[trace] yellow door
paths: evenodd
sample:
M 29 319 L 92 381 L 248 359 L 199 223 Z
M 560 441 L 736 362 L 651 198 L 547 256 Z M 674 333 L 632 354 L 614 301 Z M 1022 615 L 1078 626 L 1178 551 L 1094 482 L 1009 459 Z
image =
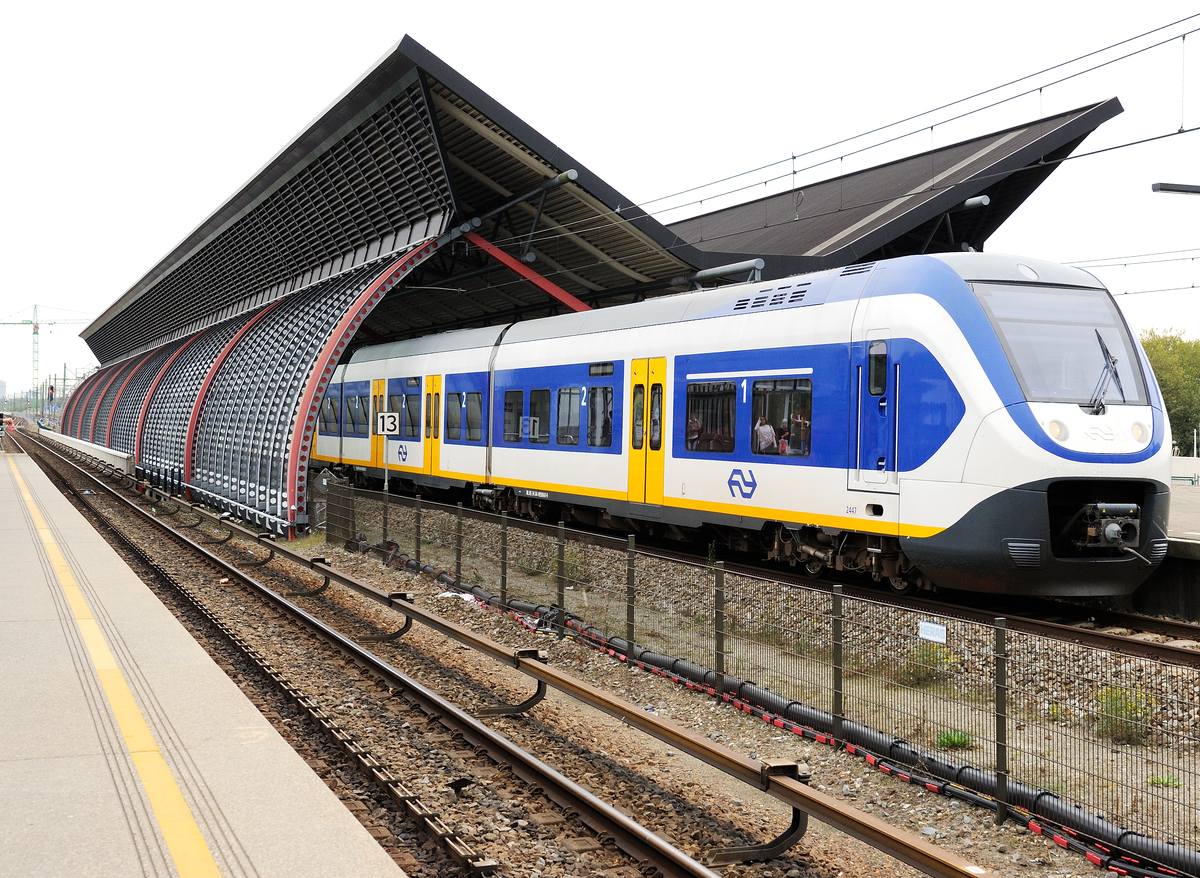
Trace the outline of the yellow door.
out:
M 630 388 L 629 444 L 630 454 L 628 498 L 630 502 L 661 504 L 663 500 L 665 431 L 667 422 L 665 377 L 666 373 L 666 358 L 651 358 L 631 361 Z
M 665 434 L 669 423 L 666 380 L 667 368 L 667 358 L 650 358 L 648 363 L 647 421 L 645 503 L 663 504 L 665 455 Z
M 439 452 L 440 444 L 441 410 L 441 375 L 435 375 L 426 377 L 425 397 L 424 436 L 424 470 L 426 474 L 437 475 L 440 470 Z
M 648 370 L 648 360 L 638 359 L 631 362 L 630 379 L 631 393 L 628 423 L 629 427 L 629 467 L 628 502 L 645 503 L 646 450 L 647 438 L 646 433 L 648 400 L 646 389 L 646 382 Z
M 378 432 L 379 424 L 378 413 L 387 411 L 386 396 L 386 380 L 372 380 L 372 389 L 370 419 L 371 449 L 371 466 L 375 468 L 383 468 L 386 457 L 386 448 L 387 436 Z

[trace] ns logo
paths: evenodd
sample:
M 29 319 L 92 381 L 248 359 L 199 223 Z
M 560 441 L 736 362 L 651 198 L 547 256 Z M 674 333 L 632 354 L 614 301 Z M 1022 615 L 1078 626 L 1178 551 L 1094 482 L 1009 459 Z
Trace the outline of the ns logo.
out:
M 757 482 L 753 475 L 752 470 L 747 470 L 745 474 L 739 469 L 733 469 L 727 483 L 730 490 L 731 497 L 736 497 L 735 489 L 742 499 L 751 499 L 757 487 Z

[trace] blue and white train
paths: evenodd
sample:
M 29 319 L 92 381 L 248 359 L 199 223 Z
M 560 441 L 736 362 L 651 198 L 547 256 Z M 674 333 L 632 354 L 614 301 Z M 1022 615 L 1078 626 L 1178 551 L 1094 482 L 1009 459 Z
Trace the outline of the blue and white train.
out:
M 341 466 L 369 479 L 398 479 L 423 491 L 468 490 L 476 506 L 552 520 L 575 520 L 624 532 L 713 539 L 807 568 L 864 571 L 898 591 L 936 587 L 1017 594 L 1108 595 L 1132 592 L 1166 555 L 1171 441 L 1165 409 L 1149 363 L 1104 285 L 1086 271 L 990 253 L 906 257 L 774 281 L 729 286 L 623 306 L 361 348 L 338 369 L 322 407 L 314 466 Z M 382 411 L 393 435 L 377 435 Z

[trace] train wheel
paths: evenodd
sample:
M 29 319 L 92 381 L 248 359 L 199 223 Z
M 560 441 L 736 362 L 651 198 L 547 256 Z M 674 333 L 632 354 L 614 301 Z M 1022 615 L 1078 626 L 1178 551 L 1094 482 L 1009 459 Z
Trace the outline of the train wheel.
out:
M 907 595 L 913 592 L 917 586 L 914 583 L 910 582 L 903 576 L 891 576 L 887 579 L 890 592 L 894 595 L 899 596 Z
M 824 563 L 816 559 L 808 559 L 802 566 L 806 575 L 815 579 L 822 577 L 828 568 Z

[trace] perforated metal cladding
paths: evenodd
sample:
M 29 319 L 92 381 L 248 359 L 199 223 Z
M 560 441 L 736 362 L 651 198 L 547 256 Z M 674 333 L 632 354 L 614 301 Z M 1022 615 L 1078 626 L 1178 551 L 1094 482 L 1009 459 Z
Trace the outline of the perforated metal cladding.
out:
M 92 430 L 92 441 L 98 444 L 107 445 L 108 439 L 108 426 L 113 407 L 125 380 L 136 366 L 140 358 L 134 357 L 125 362 L 115 365 L 116 374 L 105 390 L 97 408 Z
M 288 520 L 288 454 L 301 396 L 334 329 L 361 292 L 378 275 L 378 266 L 365 268 L 294 295 L 278 304 L 266 318 L 254 324 L 228 355 L 211 382 L 195 428 L 190 486 L 209 500 L 266 526 L 284 530 Z
M 183 470 L 187 430 L 196 398 L 202 384 L 217 357 L 223 348 L 252 316 L 248 314 L 205 331 L 197 338 L 168 366 L 149 403 L 142 429 L 139 464 L 150 473 Z
M 134 454 L 136 445 L 136 432 L 141 411 L 146 395 L 151 383 L 170 357 L 186 340 L 165 344 L 147 358 L 138 366 L 115 405 L 110 447 L 126 454 Z
M 205 326 L 260 306 L 322 278 L 444 231 L 452 209 L 450 193 L 428 108 L 420 84 L 416 82 L 297 173 L 289 181 L 210 240 L 134 302 L 117 318 L 87 339 L 101 363 L 143 348 L 181 326 L 200 327 L 189 323 L 197 313 L 196 301 L 204 301 Z
M 73 413 L 73 422 L 71 435 L 77 438 L 85 439 L 84 430 L 89 425 L 89 412 L 91 408 L 93 399 L 98 388 L 108 376 L 108 370 L 102 369 L 92 375 L 80 389 L 82 393 Z

